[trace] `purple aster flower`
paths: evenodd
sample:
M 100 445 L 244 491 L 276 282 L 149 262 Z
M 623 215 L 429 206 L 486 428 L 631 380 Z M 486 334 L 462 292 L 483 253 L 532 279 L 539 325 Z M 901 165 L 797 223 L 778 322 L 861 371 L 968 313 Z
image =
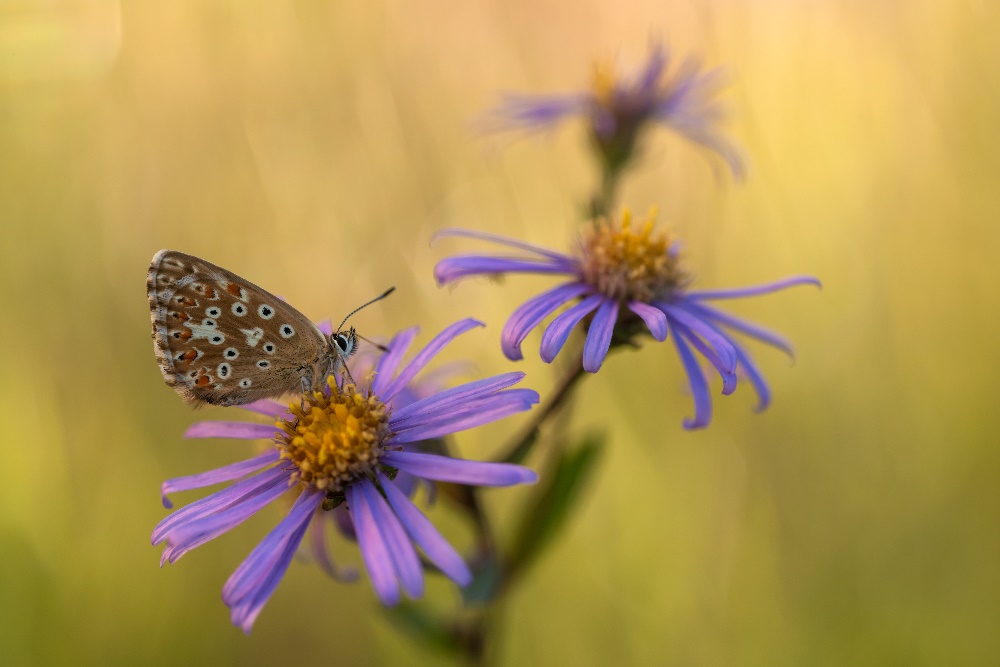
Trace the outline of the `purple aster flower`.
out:
M 337 566 L 327 546 L 327 533 L 331 525 L 338 534 L 352 541 L 357 541 L 356 533 L 346 506 L 342 504 L 329 511 L 321 507 L 316 510 L 316 519 L 311 522 L 303 542 L 313 561 L 330 577 L 342 582 L 357 581 L 358 573 L 355 568 Z M 410 383 L 385 403 L 391 410 L 400 408 L 444 390 L 458 373 L 470 371 L 470 363 L 452 362 L 418 374 Z M 423 486 L 426 492 L 428 504 L 433 504 L 437 495 L 437 487 L 433 482 L 399 470 L 391 482 L 407 496 L 413 496 L 419 486 Z M 372 351 L 362 351 L 352 359 L 352 373 L 361 379 L 376 371 L 379 355 Z M 441 438 L 402 444 L 402 451 L 441 453 L 445 451 Z M 327 337 L 333 333 L 332 321 L 326 320 L 316 324 Z M 337 376 L 338 384 L 343 384 L 343 376 Z
M 586 332 L 582 361 L 584 370 L 596 374 L 613 344 L 629 343 L 635 335 L 646 332 L 657 341 L 664 341 L 669 333 L 687 374 L 695 405 L 695 416 L 683 422 L 689 430 L 709 425 L 712 407 L 708 384 L 695 353 L 709 362 L 721 376 L 725 396 L 735 391 L 738 374 L 748 379 L 758 395 L 757 412 L 768 407 L 771 392 L 754 360 L 733 334 L 740 333 L 792 354 L 791 344 L 781 336 L 709 305 L 714 300 L 761 295 L 802 284 L 821 285 L 814 277 L 798 276 L 763 285 L 733 289 L 696 291 L 687 289 L 689 281 L 678 260 L 678 246 L 664 233 L 655 231 L 652 214 L 639 229 L 631 227 L 631 215 L 626 209 L 619 220 L 600 219 L 582 235 L 575 254 L 564 254 L 509 238 L 461 229 L 444 230 L 438 236 L 463 236 L 500 244 L 523 252 L 516 256 L 466 255 L 447 258 L 435 266 L 435 276 L 440 286 L 468 276 L 514 273 L 536 273 L 566 276 L 568 280 L 522 304 L 510 317 L 502 333 L 502 350 L 510 360 L 522 360 L 521 345 L 528 333 L 563 306 L 573 304 L 545 326 L 539 355 L 547 364 L 555 358 L 578 323 L 585 322 Z
M 613 170 L 620 169 L 632 156 L 641 131 L 649 124 L 663 124 L 691 141 L 706 148 L 721 157 L 737 180 L 741 180 L 745 173 L 744 161 L 740 150 L 717 130 L 717 126 L 725 115 L 722 104 L 714 97 L 723 82 L 721 69 L 702 71 L 697 59 L 689 58 L 680 63 L 672 73 L 668 73 L 669 55 L 661 45 L 654 44 L 645 65 L 632 80 L 622 78 L 610 67 L 596 68 L 591 91 L 552 95 L 505 94 L 500 104 L 485 115 L 486 126 L 490 131 L 523 130 L 531 131 L 548 130 L 570 117 L 585 117 L 592 137 L 606 164 Z
M 243 408 L 278 419 L 274 425 L 233 421 L 206 421 L 191 426 L 186 436 L 273 439 L 275 447 L 249 459 L 200 474 L 169 480 L 162 485 L 164 505 L 171 507 L 166 494 L 240 480 L 167 516 L 153 531 L 152 544 L 166 543 L 160 562 L 174 562 L 184 554 L 235 527 L 294 487 L 299 493 L 289 513 L 236 570 L 223 587 L 223 601 L 230 607 L 232 622 L 248 633 L 291 561 L 318 511 L 347 506 L 339 512 L 349 519 L 376 594 L 386 606 L 398 603 L 402 592 L 413 599 L 423 594 L 423 571 L 415 546 L 443 573 L 462 587 L 472 581 L 468 566 L 392 479 L 404 473 L 419 479 L 485 486 L 503 486 L 536 482 L 537 476 L 528 468 L 510 464 L 462 460 L 404 449 L 408 444 L 441 437 L 491 422 L 529 408 L 539 400 L 536 391 L 510 388 L 523 378 L 523 373 L 509 373 L 463 384 L 398 406 L 393 403 L 434 356 L 457 335 L 483 324 L 467 318 L 446 328 L 397 373 L 401 360 L 417 334 L 416 328 L 403 331 L 391 341 L 366 389 L 328 379 L 328 391 L 305 394 L 288 405 L 262 400 Z

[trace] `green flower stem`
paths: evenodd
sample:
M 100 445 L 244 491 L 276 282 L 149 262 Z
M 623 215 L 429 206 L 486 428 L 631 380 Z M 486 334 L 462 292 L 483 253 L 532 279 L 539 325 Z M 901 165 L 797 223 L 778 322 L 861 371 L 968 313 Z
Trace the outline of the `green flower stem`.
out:
M 532 412 L 532 420 L 521 435 L 513 442 L 497 460 L 507 462 L 521 462 L 526 458 L 537 441 L 542 424 L 559 409 L 570 395 L 573 388 L 586 374 L 583 368 L 581 359 L 580 363 L 574 365 L 571 369 L 562 379 L 551 396 L 541 408 Z

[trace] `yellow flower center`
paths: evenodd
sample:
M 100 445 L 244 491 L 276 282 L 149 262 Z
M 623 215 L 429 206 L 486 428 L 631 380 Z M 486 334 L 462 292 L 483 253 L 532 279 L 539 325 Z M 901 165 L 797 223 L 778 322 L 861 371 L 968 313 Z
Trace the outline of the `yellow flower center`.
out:
M 329 398 L 321 392 L 310 392 L 303 395 L 301 403 L 297 402 L 289 406 L 294 420 L 279 420 L 275 423 L 283 432 L 276 440 L 282 457 L 292 462 L 298 469 L 293 478 L 305 484 L 330 493 L 339 492 L 350 483 L 374 469 L 382 453 L 382 444 L 390 435 L 387 406 L 368 391 L 362 393 L 351 383 L 339 389 L 332 375 L 328 380 L 331 391 Z
M 610 107 L 613 100 L 614 92 L 618 84 L 618 79 L 616 70 L 613 63 L 605 62 L 596 62 L 593 69 L 592 88 L 592 93 L 602 106 Z
M 637 228 L 633 228 L 631 211 L 624 209 L 619 220 L 601 218 L 585 233 L 580 242 L 580 251 L 583 279 L 604 295 L 621 301 L 634 300 L 647 302 L 653 298 L 662 296 L 685 282 L 686 278 L 675 256 L 669 252 L 672 240 L 666 232 L 654 230 L 655 211 L 651 211 L 644 222 Z

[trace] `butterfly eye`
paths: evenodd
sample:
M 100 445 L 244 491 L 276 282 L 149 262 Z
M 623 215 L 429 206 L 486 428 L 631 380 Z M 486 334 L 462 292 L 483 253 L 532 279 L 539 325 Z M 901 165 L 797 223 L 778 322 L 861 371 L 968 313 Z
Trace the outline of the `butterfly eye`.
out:
M 347 353 L 351 346 L 350 341 L 347 335 L 343 334 L 336 334 L 334 339 L 338 347 L 343 353 Z

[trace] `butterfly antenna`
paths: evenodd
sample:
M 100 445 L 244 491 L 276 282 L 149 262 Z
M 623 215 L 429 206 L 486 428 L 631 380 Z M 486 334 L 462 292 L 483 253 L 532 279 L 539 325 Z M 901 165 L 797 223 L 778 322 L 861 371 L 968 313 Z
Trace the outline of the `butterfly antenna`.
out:
M 383 293 L 351 311 L 343 320 L 336 330 L 340 331 L 345 323 L 351 316 L 364 308 L 385 298 L 391 294 L 395 289 L 395 287 L 391 287 Z
M 359 339 L 364 341 L 375 347 L 380 351 L 384 353 L 388 352 L 389 348 L 381 344 L 375 342 L 355 332 L 355 334 Z

